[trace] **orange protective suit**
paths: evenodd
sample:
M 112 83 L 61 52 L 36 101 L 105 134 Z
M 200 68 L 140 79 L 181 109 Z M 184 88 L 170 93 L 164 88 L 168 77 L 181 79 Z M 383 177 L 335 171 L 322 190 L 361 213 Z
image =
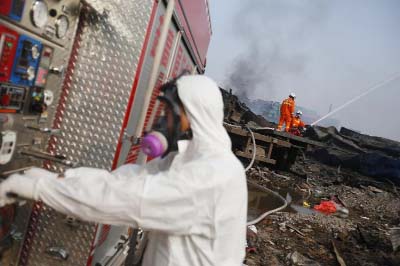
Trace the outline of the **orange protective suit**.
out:
M 280 118 L 278 126 L 278 128 L 276 129 L 281 130 L 282 128 L 284 122 L 285 124 L 285 131 L 289 131 L 291 124 L 292 117 L 295 110 L 295 100 L 290 97 L 289 97 L 282 102 L 280 110 Z
M 289 128 L 293 128 L 293 129 L 301 127 L 305 127 L 305 123 L 302 121 L 301 121 L 300 117 L 296 116 L 293 119 L 292 117 L 291 123 L 291 127 Z

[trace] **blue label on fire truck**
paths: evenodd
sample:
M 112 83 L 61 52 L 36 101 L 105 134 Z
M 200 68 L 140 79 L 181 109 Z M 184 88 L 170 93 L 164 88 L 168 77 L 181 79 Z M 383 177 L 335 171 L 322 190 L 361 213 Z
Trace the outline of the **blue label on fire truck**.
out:
M 33 86 L 39 63 L 42 47 L 41 42 L 29 37 L 25 35 L 21 35 L 18 44 L 13 66 L 11 77 L 11 82 L 15 84 L 27 86 Z

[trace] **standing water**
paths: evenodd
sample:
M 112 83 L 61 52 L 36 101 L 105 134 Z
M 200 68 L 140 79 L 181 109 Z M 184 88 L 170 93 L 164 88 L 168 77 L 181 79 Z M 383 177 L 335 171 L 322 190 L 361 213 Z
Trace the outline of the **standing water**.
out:
M 256 184 L 248 182 L 248 211 L 247 220 L 248 222 L 253 221 L 262 216 L 266 213 L 283 206 L 284 202 L 282 198 L 286 197 L 286 199 L 288 206 L 284 209 L 280 211 L 288 212 L 295 212 L 305 214 L 315 214 L 315 211 L 305 208 L 300 205 L 303 200 L 302 195 L 290 189 L 282 189 L 277 192 L 281 197 L 266 189 Z M 295 204 L 291 204 L 291 198 Z

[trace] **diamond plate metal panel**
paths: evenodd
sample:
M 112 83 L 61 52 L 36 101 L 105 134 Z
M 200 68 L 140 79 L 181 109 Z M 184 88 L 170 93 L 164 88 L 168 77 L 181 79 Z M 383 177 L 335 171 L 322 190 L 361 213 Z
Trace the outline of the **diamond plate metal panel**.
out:
M 150 120 L 153 110 L 156 106 L 156 99 L 159 94 L 160 85 L 168 79 L 172 77 L 175 77 L 180 74 L 185 70 L 192 71 L 195 65 L 193 59 L 190 54 L 185 38 L 180 38 L 178 44 L 177 51 L 174 51 L 172 44 L 176 37 L 179 30 L 177 21 L 173 18 L 173 23 L 171 23 L 165 47 L 163 53 L 163 59 L 160 66 L 157 83 L 153 91 L 146 115 L 144 127 L 148 131 L 147 124 L 152 122 Z M 157 10 L 155 25 L 150 39 L 150 49 L 147 50 L 142 72 L 140 76 L 139 84 L 136 92 L 134 105 L 130 113 L 129 121 L 126 130 L 127 135 L 131 136 L 138 125 L 138 120 L 135 114 L 139 113 L 144 108 L 143 104 L 145 95 L 152 66 L 154 62 L 152 51 L 158 43 L 157 35 L 162 24 L 162 19 L 166 8 L 162 3 Z M 138 159 L 140 152 L 140 145 L 134 145 L 129 141 L 124 141 L 119 158 L 119 163 L 134 163 Z M 167 62 L 172 59 L 172 69 L 167 69 Z
M 149 42 L 149 46 L 147 50 L 136 91 L 134 103 L 130 111 L 129 118 L 126 128 L 126 135 L 133 136 L 135 130 L 138 126 L 139 121 L 138 116 L 145 107 L 144 106 L 145 95 L 148 89 L 148 83 L 150 78 L 152 67 L 154 63 L 155 50 L 159 40 L 161 28 L 164 22 L 164 16 L 166 9 L 165 3 L 160 0 L 155 17 L 154 25 L 151 31 Z M 125 140 L 122 144 L 122 148 L 119 157 L 119 164 L 135 162 L 140 152 L 140 146 L 136 145 L 132 145 L 131 141 Z M 158 91 L 157 89 L 165 77 L 166 67 L 161 62 L 158 76 L 157 83 L 151 97 L 150 104 L 147 109 L 148 110 L 146 116 L 144 129 L 146 125 L 151 113 L 152 108 L 151 104 L 155 102 L 155 100 L 158 95 Z M 165 45 L 162 56 L 167 62 L 171 54 L 171 47 Z M 177 30 L 174 24 L 171 23 L 168 34 L 173 41 L 176 34 Z
M 55 128 L 61 128 L 61 136 L 53 137 L 49 144 L 49 151 L 67 155 L 68 159 L 76 161 L 85 166 L 110 169 L 113 161 L 137 66 L 145 34 L 146 28 L 151 12 L 152 0 L 118 0 L 116 1 L 88 1 L 89 5 L 85 4 L 82 10 L 78 31 L 73 50 L 54 124 Z M 46 206 L 37 204 L 30 222 L 35 224 L 28 233 L 29 237 L 26 241 L 20 264 L 25 265 L 49 266 L 58 265 L 86 265 L 96 228 L 95 224 L 82 222 L 76 227 L 70 228 L 65 221 L 65 216 L 58 213 Z M 45 255 L 45 250 L 51 246 L 63 247 L 69 254 L 68 260 L 56 260 L 52 257 Z M 51 164 L 50 169 L 56 171 L 64 171 L 62 166 Z
M 13 224 L 15 229 L 21 236 L 25 235 L 27 228 L 28 222 L 32 208 L 32 202 L 29 202 L 23 206 L 16 208 L 16 214 L 15 221 Z M 15 238 L 15 236 L 13 240 L 14 244 L 11 248 L 4 253 L 1 259 L 0 265 L 15 265 L 15 262 L 19 254 L 21 246 L 22 239 L 19 237 Z

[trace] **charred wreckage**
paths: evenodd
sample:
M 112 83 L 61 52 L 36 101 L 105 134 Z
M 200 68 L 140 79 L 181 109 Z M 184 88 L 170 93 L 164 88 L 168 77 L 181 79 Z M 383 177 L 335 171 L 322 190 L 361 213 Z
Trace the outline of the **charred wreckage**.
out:
M 249 193 L 248 228 L 246 265 L 400 265 L 400 247 L 400 204 L 398 188 L 400 184 L 400 143 L 389 139 L 365 135 L 343 127 L 339 131 L 334 127 L 325 127 L 315 126 L 307 128 L 302 137 L 275 130 L 275 124 L 254 113 L 231 92 L 221 88 L 225 105 L 225 126 L 232 140 L 233 151 L 246 165 Z

